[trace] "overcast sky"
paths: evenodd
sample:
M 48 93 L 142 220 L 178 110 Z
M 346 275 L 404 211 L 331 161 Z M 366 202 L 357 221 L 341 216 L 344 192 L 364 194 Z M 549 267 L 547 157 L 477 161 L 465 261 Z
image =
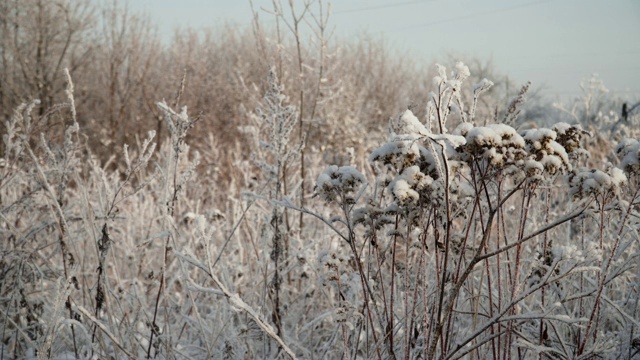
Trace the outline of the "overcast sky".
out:
M 579 94 L 579 81 L 596 72 L 611 91 L 631 102 L 640 101 L 640 0 L 377 0 L 335 0 L 331 2 L 332 12 L 330 23 L 339 37 L 357 37 L 364 33 L 381 36 L 399 52 L 406 50 L 419 61 L 446 61 L 446 54 L 452 53 L 492 60 L 498 72 L 505 74 L 520 84 L 530 80 L 536 86 L 546 86 L 546 94 L 570 96 Z M 158 27 L 161 37 L 168 39 L 176 27 L 198 28 L 216 25 L 226 20 L 236 24 L 249 25 L 251 21 L 251 9 L 248 0 L 129 0 L 131 10 L 146 12 Z M 271 0 L 253 0 L 256 7 L 272 8 Z M 295 0 L 299 9 L 303 0 Z M 269 18 L 265 12 L 261 18 Z

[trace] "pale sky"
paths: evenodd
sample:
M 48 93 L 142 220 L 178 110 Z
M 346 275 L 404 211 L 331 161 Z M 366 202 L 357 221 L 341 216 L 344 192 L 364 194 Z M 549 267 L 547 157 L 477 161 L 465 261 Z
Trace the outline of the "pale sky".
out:
M 357 37 L 366 32 L 371 35 L 381 36 L 402 56 L 404 49 L 419 62 L 441 61 L 446 66 L 449 52 L 482 59 L 492 59 L 497 71 L 520 83 L 530 80 L 534 86 L 546 86 L 545 94 L 566 97 L 579 95 L 579 81 L 597 73 L 611 92 L 633 103 L 640 101 L 640 0 L 385 0 L 335 0 L 331 2 L 332 14 L 328 23 L 334 27 L 335 34 L 342 38 Z M 148 14 L 157 26 L 162 37 L 168 38 L 176 27 L 208 28 L 224 21 L 245 25 L 250 25 L 252 13 L 248 0 L 129 0 L 130 9 Z M 271 0 L 254 0 L 255 7 L 273 8 Z M 302 0 L 294 0 L 298 9 L 302 7 Z M 268 19 L 268 13 L 261 13 L 261 18 Z

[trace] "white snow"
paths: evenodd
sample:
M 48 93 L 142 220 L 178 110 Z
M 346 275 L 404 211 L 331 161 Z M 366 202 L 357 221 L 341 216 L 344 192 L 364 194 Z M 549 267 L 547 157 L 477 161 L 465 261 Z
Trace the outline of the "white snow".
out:
M 493 82 L 485 78 L 484 78 L 478 83 L 473 85 L 473 91 L 476 96 L 483 92 L 484 92 L 490 89 L 494 84 Z
M 402 134 L 417 135 L 426 136 L 430 134 L 430 133 L 424 125 L 419 120 L 413 113 L 411 110 L 406 110 L 399 116 L 396 123 L 395 122 L 394 131 L 398 134 Z
M 463 81 L 468 78 L 471 74 L 469 68 L 463 62 L 459 61 L 455 64 L 455 69 L 453 75 L 456 80 Z
M 406 180 L 402 178 L 397 178 L 392 184 L 392 192 L 395 198 L 402 204 L 409 202 L 416 201 L 419 199 L 419 195 L 416 191 L 411 188 Z

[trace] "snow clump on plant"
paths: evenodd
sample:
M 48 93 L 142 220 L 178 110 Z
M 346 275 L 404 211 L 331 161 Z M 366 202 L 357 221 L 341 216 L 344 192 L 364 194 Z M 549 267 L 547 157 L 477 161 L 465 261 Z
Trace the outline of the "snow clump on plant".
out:
M 606 172 L 597 169 L 577 171 L 570 175 L 569 179 L 571 194 L 574 198 L 584 198 L 590 196 L 596 196 L 602 194 L 611 194 L 616 195 L 620 194 L 621 188 L 627 181 L 627 178 L 622 170 L 616 167 L 612 167 Z
M 615 151 L 622 159 L 619 167 L 629 174 L 640 174 L 640 141 L 633 139 L 625 139 L 617 145 Z
M 319 175 L 316 182 L 316 195 L 327 202 L 331 202 L 339 200 L 351 203 L 354 201 L 354 193 L 365 181 L 364 176 L 352 166 L 344 166 L 340 167 L 332 165 Z
M 512 127 L 502 124 L 491 124 L 484 127 L 474 127 L 468 123 L 463 123 L 454 130 L 454 134 L 458 134 L 465 136 L 466 144 L 463 148 L 463 159 L 468 162 L 473 161 L 474 158 L 485 158 L 489 164 L 495 167 L 500 167 L 510 164 L 515 164 L 515 162 L 524 158 L 526 154 L 524 150 L 525 146 L 525 141 Z

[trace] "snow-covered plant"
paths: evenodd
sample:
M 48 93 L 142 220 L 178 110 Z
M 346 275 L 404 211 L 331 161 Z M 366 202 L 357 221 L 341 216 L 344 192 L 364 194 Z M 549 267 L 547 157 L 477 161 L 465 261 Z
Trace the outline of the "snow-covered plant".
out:
M 289 195 L 287 168 L 291 166 L 292 160 L 297 159 L 304 144 L 304 136 L 300 142 L 295 142 L 293 133 L 298 121 L 298 111 L 296 107 L 287 104 L 288 100 L 284 92 L 284 87 L 279 81 L 274 66 L 269 71 L 266 85 L 267 89 L 262 102 L 254 114 L 254 125 L 243 130 L 251 136 L 255 147 L 252 156 L 253 161 L 262 171 L 263 184 L 261 188 L 266 190 L 267 198 L 277 200 Z M 263 222 L 262 237 L 270 243 L 271 248 L 269 257 L 273 263 L 273 271 L 269 285 L 269 290 L 272 310 L 271 318 L 278 336 L 284 336 L 283 320 L 284 313 L 282 309 L 283 302 L 281 290 L 283 286 L 283 268 L 289 265 L 290 235 L 290 223 L 286 213 L 278 205 L 272 205 L 268 215 Z
M 449 358 L 507 358 L 541 356 L 569 358 L 621 354 L 635 346 L 623 333 L 636 323 L 623 316 L 616 323 L 608 320 L 611 312 L 635 313 L 635 301 L 614 305 L 605 296 L 635 278 L 638 256 L 637 231 L 632 231 L 630 218 L 637 216 L 638 190 L 627 191 L 629 182 L 623 171 L 632 172 L 637 161 L 637 143 L 629 139 L 617 148 L 623 160 L 619 167 L 609 166 L 606 171 L 584 169 L 580 162 L 589 154 L 582 146 L 585 133 L 579 125 L 559 123 L 550 128 L 537 128 L 520 131 L 511 127 L 526 93 L 527 84 L 506 112 L 505 122 L 477 126 L 472 112 L 467 112 L 459 92 L 469 70 L 460 62 L 450 74 L 439 65 L 424 124 L 408 109 L 390 122 L 388 142 L 373 150 L 369 158 L 377 176 L 367 192 L 364 177 L 352 167 L 330 167 L 318 177 L 315 193 L 330 206 L 337 205 L 341 213 L 330 221 L 320 218 L 346 242 L 360 277 L 359 306 L 363 332 L 374 341 L 366 344 L 356 340 L 363 336 L 343 328 L 345 356 Z M 459 109 L 460 124 L 450 133 L 447 126 L 453 104 Z M 473 103 L 490 81 L 475 86 Z M 587 219 L 592 216 L 596 219 L 594 237 Z M 619 247 L 633 251 L 622 257 Z
M 2 277 L 3 321 L 2 326 L 3 344 L 7 343 L 6 336 L 12 332 L 19 334 L 10 341 L 19 354 L 50 354 L 58 326 L 70 331 L 75 345 L 71 349 L 77 356 L 79 347 L 75 342 L 75 324 L 62 325 L 65 311 L 71 320 L 76 316 L 71 307 L 72 290 L 78 287 L 78 270 L 79 252 L 73 236 L 68 211 L 73 205 L 69 192 L 81 166 L 79 138 L 72 83 L 69 72 L 65 70 L 67 79 L 66 102 L 57 106 L 41 117 L 34 117 L 33 112 L 40 102 L 36 100 L 17 108 L 12 119 L 6 122 L 7 134 L 3 135 L 4 153 L 0 187 L 2 235 Z M 38 140 L 35 131 L 55 113 L 64 113 L 68 108 L 71 122 L 66 127 L 62 141 L 50 143 L 41 132 Z M 60 265 L 44 270 L 27 243 L 38 236 L 50 236 L 53 247 L 40 256 L 55 257 Z M 46 304 L 41 300 L 28 295 L 34 287 L 41 282 L 47 283 L 41 290 L 56 300 Z M 46 314 L 53 314 L 51 319 L 41 318 Z
M 315 172 L 315 196 L 300 201 L 301 181 L 298 172 L 300 108 L 291 106 L 273 70 L 251 123 L 241 129 L 250 141 L 230 147 L 217 145 L 216 134 L 209 135 L 211 152 L 202 156 L 188 147 L 196 121 L 179 102 L 157 104 L 165 125 L 117 151 L 109 160 L 101 163 L 83 135 L 84 111 L 77 111 L 70 77 L 64 103 L 42 110 L 36 101 L 19 107 L 5 125 L 0 162 L 0 358 L 421 358 L 425 359 L 634 358 L 640 354 L 638 330 L 640 238 L 640 145 L 631 128 L 612 137 L 599 135 L 601 157 L 593 155 L 589 123 L 565 122 L 520 128 L 515 125 L 530 120 L 521 109 L 525 93 L 500 105 L 485 95 L 493 83 L 485 79 L 471 86 L 468 67 L 458 62 L 452 71 L 440 66 L 422 118 L 410 106 L 373 133 L 387 132 L 387 138 L 373 145 L 371 134 L 361 135 L 362 146 L 330 166 L 318 166 L 323 160 L 319 151 L 307 151 L 307 169 Z M 344 96 L 339 104 L 353 103 L 354 109 L 335 113 L 320 101 L 317 114 L 349 114 L 354 134 L 363 133 L 360 108 L 359 96 Z M 51 138 L 46 130 L 52 120 L 65 124 L 61 136 Z M 231 172 L 244 180 L 229 186 L 219 183 Z M 250 149 L 253 161 L 224 155 Z M 305 216 L 304 228 L 288 218 L 294 210 Z
M 356 192 L 365 180 L 364 176 L 352 166 L 344 166 L 340 167 L 333 165 L 328 168 L 324 173 L 319 176 L 316 182 L 316 194 L 323 200 L 327 202 L 331 202 L 335 201 L 340 203 L 349 204 L 353 204 L 355 201 Z

